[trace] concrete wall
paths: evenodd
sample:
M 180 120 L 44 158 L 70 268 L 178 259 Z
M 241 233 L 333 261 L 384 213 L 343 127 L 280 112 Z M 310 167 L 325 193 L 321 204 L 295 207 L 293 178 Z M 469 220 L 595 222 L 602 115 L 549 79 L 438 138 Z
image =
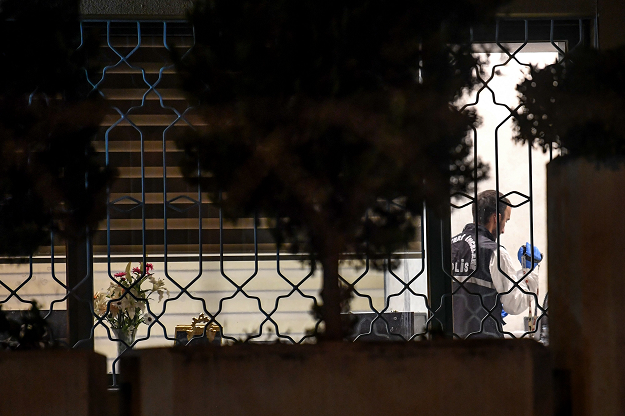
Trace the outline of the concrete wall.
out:
M 381 415 L 448 415 L 479 416 L 490 415 L 523 416 L 551 414 L 551 368 L 548 350 L 535 342 L 526 340 L 459 341 L 396 343 L 348 343 L 293 346 L 289 345 L 245 345 L 226 348 L 182 348 L 135 351 L 128 357 L 122 357 L 121 376 L 129 382 L 132 393 L 132 414 L 138 416 L 165 416 L 183 414 L 215 414 L 268 416 Z
M 107 382 L 105 369 L 106 361 L 104 356 L 89 351 L 73 350 L 47 350 L 43 351 L 20 351 L 0 352 L 0 415 L 7 416 L 104 416 L 109 414 L 110 409 L 106 406 L 107 396 Z
M 83 15 L 115 16 L 130 15 L 140 17 L 184 17 L 186 9 L 192 4 L 192 0 L 111 0 L 107 1 L 97 0 L 81 0 L 81 10 Z M 596 0 L 513 0 L 501 8 L 501 14 L 516 17 L 572 16 L 576 17 L 585 16 L 593 16 L 596 9 Z
M 552 259 L 549 265 L 550 287 L 549 311 L 551 344 L 556 368 L 570 372 L 573 416 L 615 416 L 625 414 L 625 357 L 623 353 L 625 342 L 625 315 L 623 307 L 623 261 L 625 257 L 623 209 L 625 202 L 625 176 L 622 169 L 598 168 L 595 163 L 580 160 L 567 163 L 550 163 L 548 167 L 548 204 L 549 250 Z

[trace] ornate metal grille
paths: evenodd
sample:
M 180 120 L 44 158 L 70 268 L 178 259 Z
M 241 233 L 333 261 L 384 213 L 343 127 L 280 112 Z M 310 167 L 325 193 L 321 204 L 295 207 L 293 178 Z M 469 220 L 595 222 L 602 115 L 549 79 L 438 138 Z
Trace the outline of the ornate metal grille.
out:
M 483 54 L 488 54 L 489 62 L 479 89 L 464 101 L 463 109 L 475 108 L 484 120 L 482 126 L 473 132 L 474 157 L 480 157 L 491 165 L 491 178 L 475 188 L 474 195 L 455 195 L 452 199 L 452 236 L 461 233 L 463 225 L 472 222 L 472 210 L 479 190 L 494 189 L 510 200 L 513 214 L 511 223 L 506 227 L 506 235 L 497 236 L 498 245 L 512 244 L 507 249 L 515 258 L 519 246 L 528 242 L 539 247 L 543 253 L 547 245 L 546 214 L 546 165 L 559 150 L 551 148 L 546 155 L 541 150 L 514 144 L 511 139 L 513 128 L 512 119 L 516 113 L 522 110 L 515 88 L 529 70 L 530 65 L 545 66 L 560 60 L 564 53 L 580 45 L 594 44 L 596 34 L 591 21 L 577 20 L 536 20 L 512 21 L 500 20 L 493 29 L 483 29 L 474 33 L 474 42 L 483 46 Z M 517 316 L 508 315 L 503 321 L 508 323 L 501 329 L 504 334 L 511 337 L 532 337 L 548 344 L 547 305 L 547 256 L 540 266 L 540 282 L 537 294 L 527 293 L 530 309 Z M 465 286 L 454 277 L 453 271 L 446 268 L 448 262 L 442 266 L 448 283 L 457 282 L 457 288 L 446 287 L 446 294 L 442 295 L 440 303 L 442 308 L 446 308 L 447 328 L 446 333 L 450 333 L 451 298 L 458 296 Z M 512 283 L 509 291 L 499 294 L 497 303 L 504 294 L 510 293 L 529 275 L 530 270 L 520 278 L 506 274 L 499 256 L 497 268 Z M 464 336 L 481 336 L 487 316 L 480 321 L 479 329 Z M 453 336 L 463 333 L 461 328 L 454 328 Z M 494 306 L 489 310 L 489 314 L 499 313 Z
M 98 60 L 103 69 L 90 85 L 110 103 L 110 110 L 96 143 L 106 163 L 119 169 L 119 179 L 109 191 L 107 220 L 93 238 L 92 244 L 68 248 L 67 258 L 62 246 L 48 248 L 22 266 L 3 264 L 0 270 L 0 303 L 6 309 L 24 309 L 33 298 L 47 310 L 46 315 L 51 321 L 69 309 L 69 321 L 75 313 L 83 314 L 83 332 L 67 333 L 62 317 L 58 336 L 76 348 L 95 342 L 95 349 L 107 354 L 114 375 L 118 341 L 109 324 L 93 311 L 93 302 L 85 287 L 103 290 L 116 280 L 115 273 L 124 271 L 127 263 L 153 263 L 155 276 L 164 279 L 170 295 L 161 302 L 151 301 L 145 305 L 152 322 L 140 326 L 133 346 L 140 347 L 189 342 L 176 334 L 176 326 L 188 325 L 202 312 L 210 324 L 216 324 L 223 342 L 264 342 L 278 340 L 291 343 L 309 342 L 320 324 L 310 313 L 321 286 L 319 273 L 299 256 L 278 251 L 262 218 L 241 219 L 237 224 L 224 223 L 219 211 L 200 190 L 185 183 L 176 167 L 179 152 L 173 144 L 176 135 L 183 134 L 203 122 L 194 115 L 194 105 L 180 92 L 170 53 L 176 50 L 181 56 L 193 46 L 193 29 L 181 21 L 84 21 L 82 31 L 95 31 L 103 41 Z M 593 42 L 593 21 L 583 20 L 500 20 L 495 26 L 473 31 L 473 43 L 490 47 L 491 64 L 478 92 L 464 100 L 465 108 L 474 107 L 485 117 L 483 127 L 473 132 L 475 155 L 491 160 L 493 179 L 479 188 L 493 187 L 510 197 L 523 225 L 511 243 L 518 244 L 528 241 L 545 246 L 544 191 L 539 172 L 553 155 L 544 157 L 532 149 L 516 147 L 509 141 L 510 119 L 519 106 L 511 89 L 527 64 L 538 62 L 529 53 L 547 54 L 552 61 L 576 45 Z M 465 223 L 476 194 L 452 196 L 453 213 L 447 218 L 436 218 L 428 212 L 419 237 L 410 251 L 402 254 L 398 269 L 374 270 L 367 263 L 357 270 L 346 261 L 340 268 L 343 281 L 355 289 L 351 309 L 360 317 L 353 340 L 379 339 L 414 340 L 425 338 L 434 327 L 452 336 L 451 284 L 453 279 L 449 263 L 450 232 Z M 544 323 L 547 310 L 542 301 L 547 288 L 544 274 L 539 296 L 532 301 L 532 318 Z M 522 321 L 510 322 L 509 337 L 529 336 L 538 332 L 535 328 L 526 329 Z M 71 271 L 73 254 L 84 267 Z M 205 338 L 203 332 L 194 336 L 193 341 Z M 80 312 L 72 311 L 72 305 L 81 305 Z M 519 168 L 510 171 L 511 162 Z

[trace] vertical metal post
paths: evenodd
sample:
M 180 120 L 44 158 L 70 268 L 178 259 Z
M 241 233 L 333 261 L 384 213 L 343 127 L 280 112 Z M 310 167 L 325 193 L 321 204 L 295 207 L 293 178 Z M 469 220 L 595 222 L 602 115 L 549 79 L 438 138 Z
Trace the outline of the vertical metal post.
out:
M 450 271 L 451 257 L 451 224 L 450 207 L 448 203 L 442 204 L 444 208 L 438 211 L 426 207 L 426 255 L 428 278 L 429 298 L 434 318 L 431 322 L 430 332 L 434 334 L 442 334 L 451 339 L 453 331 L 452 298 L 451 300 L 452 283 L 446 271 Z
M 86 237 L 66 240 L 66 274 L 68 291 L 71 291 L 68 297 L 67 303 L 68 325 L 68 340 L 71 347 L 86 349 L 94 349 L 94 344 L 93 339 L 90 335 L 93 324 L 93 317 L 91 312 L 90 303 L 93 298 L 93 260 L 92 251 L 89 246 L 91 243 L 90 239 Z

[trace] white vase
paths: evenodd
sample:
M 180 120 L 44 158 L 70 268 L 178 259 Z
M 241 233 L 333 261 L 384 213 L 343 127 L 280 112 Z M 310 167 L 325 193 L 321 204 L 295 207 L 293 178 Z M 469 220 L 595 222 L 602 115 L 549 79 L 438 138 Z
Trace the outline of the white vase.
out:
M 118 345 L 118 356 L 121 356 L 127 349 L 131 349 L 136 337 L 136 327 L 131 327 L 126 329 L 112 328 L 112 331 L 114 335 L 114 340 L 116 340 Z

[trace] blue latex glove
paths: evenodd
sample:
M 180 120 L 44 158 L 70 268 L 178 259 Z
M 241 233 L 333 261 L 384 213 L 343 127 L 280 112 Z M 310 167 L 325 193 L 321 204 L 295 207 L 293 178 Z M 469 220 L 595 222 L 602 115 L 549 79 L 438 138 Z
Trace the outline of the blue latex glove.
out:
M 532 268 L 532 248 L 529 242 L 525 245 L 520 247 L 518 251 L 518 258 L 522 266 L 526 268 Z M 534 246 L 534 264 L 538 264 L 542 259 L 542 254 L 536 246 Z
M 509 315 L 508 314 L 503 308 L 503 305 L 502 304 L 501 317 L 504 318 Z

